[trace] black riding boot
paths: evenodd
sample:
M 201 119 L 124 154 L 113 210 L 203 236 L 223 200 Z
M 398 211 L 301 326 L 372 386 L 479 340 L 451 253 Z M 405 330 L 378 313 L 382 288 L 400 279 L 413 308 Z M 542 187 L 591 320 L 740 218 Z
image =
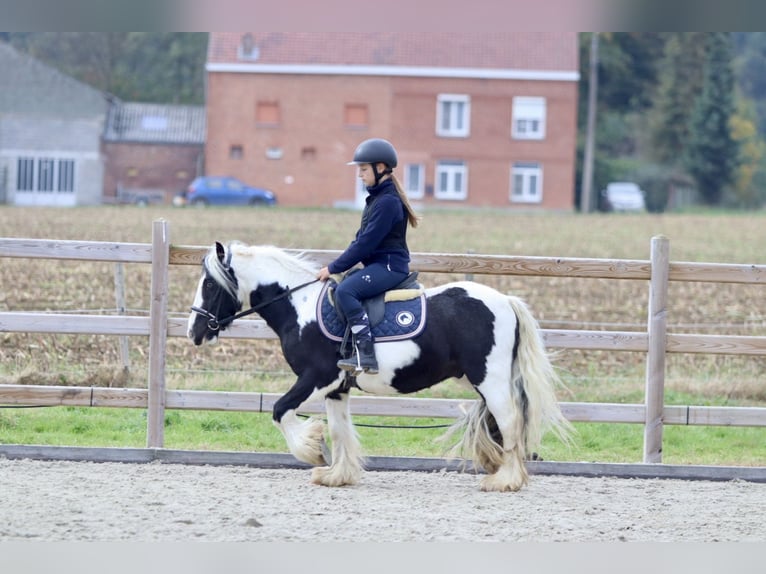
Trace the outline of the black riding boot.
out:
M 378 374 L 378 366 L 375 354 L 374 344 L 368 319 L 365 314 L 361 320 L 352 324 L 351 329 L 353 344 L 353 354 L 348 358 L 339 360 L 336 365 L 342 369 L 348 371 L 353 371 L 355 375 L 364 372 L 370 374 Z

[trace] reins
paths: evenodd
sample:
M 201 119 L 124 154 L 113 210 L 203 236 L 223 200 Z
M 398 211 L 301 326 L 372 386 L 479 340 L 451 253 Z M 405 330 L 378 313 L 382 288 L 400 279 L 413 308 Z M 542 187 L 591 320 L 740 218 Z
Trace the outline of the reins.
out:
M 315 279 L 292 288 L 288 287 L 286 291 L 275 297 L 267 301 L 263 302 L 248 309 L 237 313 L 223 319 L 218 319 L 215 314 L 196 306 L 191 306 L 191 310 L 207 318 L 210 330 L 215 331 L 219 330 L 222 324 L 228 324 L 239 318 L 249 315 L 258 311 L 263 308 L 291 295 L 295 292 L 310 285 L 319 281 L 319 279 Z

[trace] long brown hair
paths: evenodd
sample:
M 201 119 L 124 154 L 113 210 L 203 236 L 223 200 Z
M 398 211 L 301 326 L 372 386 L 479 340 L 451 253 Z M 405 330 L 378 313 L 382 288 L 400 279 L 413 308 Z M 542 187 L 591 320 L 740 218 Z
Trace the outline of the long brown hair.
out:
M 407 216 L 409 223 L 413 228 L 417 227 L 422 217 L 416 213 L 412 207 L 406 194 L 401 184 L 396 176 L 391 172 L 391 177 L 394 183 L 400 198 L 407 212 Z

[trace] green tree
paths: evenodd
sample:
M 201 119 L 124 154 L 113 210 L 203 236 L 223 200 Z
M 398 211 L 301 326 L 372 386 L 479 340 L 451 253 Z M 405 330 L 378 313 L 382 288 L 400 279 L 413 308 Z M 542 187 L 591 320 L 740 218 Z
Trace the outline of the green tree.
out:
M 598 75 L 598 109 L 596 125 L 596 151 L 594 161 L 594 189 L 599 190 L 609 182 L 626 176 L 626 165 L 632 165 L 631 161 L 625 159 L 637 154 L 638 140 L 636 126 L 642 126 L 642 116 L 651 105 L 659 71 L 658 65 L 661 59 L 666 34 L 641 32 L 643 33 L 600 33 Z M 584 33 L 580 35 L 580 71 L 578 124 L 579 135 L 578 139 L 575 205 L 580 204 L 582 162 L 587 109 L 591 34 Z
M 766 32 L 751 32 L 749 33 L 734 33 L 735 45 L 737 52 L 737 82 L 743 96 L 752 100 L 757 116 L 758 130 L 761 136 L 766 136 Z
M 686 147 L 686 167 L 696 183 L 703 201 L 710 205 L 719 205 L 724 192 L 735 180 L 738 161 L 738 145 L 731 133 L 731 119 L 734 113 L 734 79 L 732 63 L 733 53 L 729 33 L 715 32 L 708 34 L 706 42 L 706 56 L 704 74 L 703 90 L 695 103 L 691 118 L 689 143 Z
M 9 32 L 1 37 L 18 49 L 83 82 L 127 101 L 136 101 L 200 105 L 204 103 L 204 85 L 207 33 L 91 32 L 61 32 L 25 33 Z
M 654 103 L 653 112 L 650 116 L 650 139 L 652 143 L 649 154 L 658 162 L 670 165 L 677 163 L 683 156 L 686 145 L 689 140 L 691 114 L 692 108 L 690 104 L 702 90 L 705 58 L 705 32 L 676 32 L 671 34 L 666 43 L 663 60 L 661 64 L 660 83 Z

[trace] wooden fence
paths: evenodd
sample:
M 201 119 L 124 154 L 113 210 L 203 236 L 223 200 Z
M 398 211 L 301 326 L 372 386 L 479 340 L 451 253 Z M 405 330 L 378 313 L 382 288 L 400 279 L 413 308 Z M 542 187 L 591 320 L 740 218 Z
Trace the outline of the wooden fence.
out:
M 766 426 L 766 408 L 746 407 L 664 406 L 665 357 L 667 353 L 766 355 L 766 337 L 667 333 L 666 313 L 669 281 L 765 284 L 766 266 L 733 264 L 669 262 L 669 241 L 664 236 L 652 237 L 650 260 L 601 259 L 412 253 L 412 268 L 422 272 L 647 280 L 649 285 L 647 332 L 621 331 L 542 329 L 547 348 L 646 352 L 645 400 L 643 404 L 561 403 L 565 416 L 572 421 L 644 424 L 644 463 L 661 463 L 663 424 L 694 425 Z M 167 337 L 186 337 L 186 320 L 168 316 L 168 278 L 170 265 L 199 265 L 208 247 L 172 246 L 169 225 L 165 220 L 154 221 L 151 244 L 0 238 L 0 257 L 58 259 L 140 263 L 152 264 L 150 316 L 146 317 L 0 312 L 0 332 L 28 332 L 141 336 L 149 336 L 148 389 L 0 385 L 0 405 L 55 405 L 148 408 L 147 448 L 163 448 L 165 409 L 269 411 L 280 395 L 268 393 L 213 392 L 165 389 L 165 348 Z M 464 400 L 354 396 L 351 401 L 353 414 L 457 418 Z M 238 320 L 223 336 L 239 338 L 275 338 L 274 333 L 260 320 Z M 324 263 L 333 259 L 339 251 L 303 250 Z M 306 412 L 323 413 L 322 403 L 307 405 Z

